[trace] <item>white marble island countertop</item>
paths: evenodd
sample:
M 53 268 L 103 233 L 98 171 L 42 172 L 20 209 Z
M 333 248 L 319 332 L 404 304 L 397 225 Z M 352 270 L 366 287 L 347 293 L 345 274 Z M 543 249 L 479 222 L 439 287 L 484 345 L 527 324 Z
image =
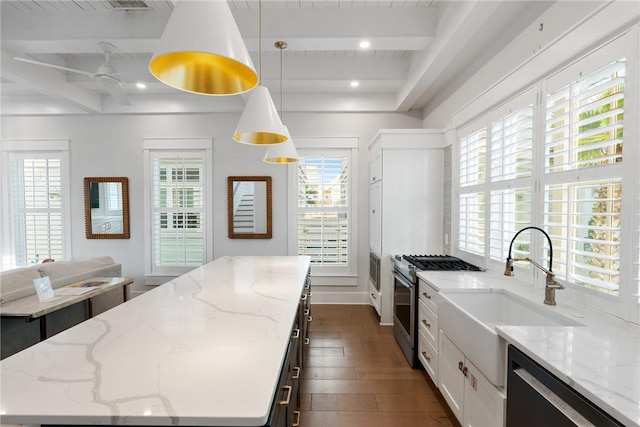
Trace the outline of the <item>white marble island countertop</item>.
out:
M 559 290 L 556 294 L 558 306 L 544 306 L 544 308 L 574 319 L 585 326 L 496 326 L 496 332 L 510 344 L 514 345 L 542 366 L 587 398 L 625 426 L 640 427 L 640 326 L 613 317 L 574 303 L 563 298 L 563 294 Z M 465 289 L 505 289 L 543 306 L 544 290 L 521 283 L 496 271 L 476 272 L 426 272 L 418 272 L 418 277 L 432 285 L 440 292 L 454 292 Z
M 0 362 L 0 419 L 2 423 L 37 424 L 209 425 L 244 426 L 260 426 L 266 424 L 295 319 L 309 264 L 309 257 L 222 257 Z

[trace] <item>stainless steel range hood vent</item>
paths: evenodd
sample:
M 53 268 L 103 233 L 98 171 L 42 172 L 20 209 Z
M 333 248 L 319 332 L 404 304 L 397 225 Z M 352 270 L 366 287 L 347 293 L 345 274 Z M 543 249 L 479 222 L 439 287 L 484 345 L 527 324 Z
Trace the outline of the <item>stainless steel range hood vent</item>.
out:
M 141 0 L 108 0 L 108 4 L 115 10 L 149 10 L 149 5 L 145 1 Z

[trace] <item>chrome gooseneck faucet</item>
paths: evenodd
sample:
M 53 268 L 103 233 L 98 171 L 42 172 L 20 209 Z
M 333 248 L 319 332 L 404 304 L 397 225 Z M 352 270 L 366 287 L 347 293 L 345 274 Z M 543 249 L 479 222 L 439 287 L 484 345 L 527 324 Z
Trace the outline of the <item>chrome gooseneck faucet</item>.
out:
M 555 280 L 555 275 L 552 271 L 553 253 L 552 243 L 549 235 L 541 228 L 534 226 L 529 226 L 517 231 L 510 243 L 508 255 L 506 261 L 505 276 L 513 276 L 513 263 L 517 261 L 527 261 L 544 272 L 546 273 L 545 288 L 545 293 L 544 304 L 551 305 L 556 305 L 555 296 L 555 289 L 564 289 L 563 285 Z M 539 231 L 544 234 L 547 239 L 549 246 L 549 267 L 548 269 L 528 257 L 522 258 L 511 258 L 512 248 L 514 241 L 522 231 L 534 229 Z

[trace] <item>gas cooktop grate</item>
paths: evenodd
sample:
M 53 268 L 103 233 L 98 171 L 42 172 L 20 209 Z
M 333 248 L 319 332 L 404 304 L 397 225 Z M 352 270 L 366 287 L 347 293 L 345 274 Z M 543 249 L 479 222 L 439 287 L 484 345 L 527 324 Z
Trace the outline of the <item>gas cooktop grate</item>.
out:
M 415 266 L 419 270 L 442 271 L 482 271 L 482 269 L 476 266 L 456 257 L 445 255 L 404 255 L 403 258 L 407 261 Z

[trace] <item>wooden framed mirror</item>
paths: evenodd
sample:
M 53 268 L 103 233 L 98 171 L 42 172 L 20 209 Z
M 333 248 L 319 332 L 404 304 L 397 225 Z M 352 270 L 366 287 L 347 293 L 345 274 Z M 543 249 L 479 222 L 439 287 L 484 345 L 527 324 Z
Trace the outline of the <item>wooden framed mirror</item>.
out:
M 228 176 L 228 236 L 232 239 L 272 239 L 272 178 L 268 176 Z
M 129 194 L 128 177 L 85 177 L 84 182 L 85 220 L 85 233 L 87 239 L 130 239 L 129 209 Z

